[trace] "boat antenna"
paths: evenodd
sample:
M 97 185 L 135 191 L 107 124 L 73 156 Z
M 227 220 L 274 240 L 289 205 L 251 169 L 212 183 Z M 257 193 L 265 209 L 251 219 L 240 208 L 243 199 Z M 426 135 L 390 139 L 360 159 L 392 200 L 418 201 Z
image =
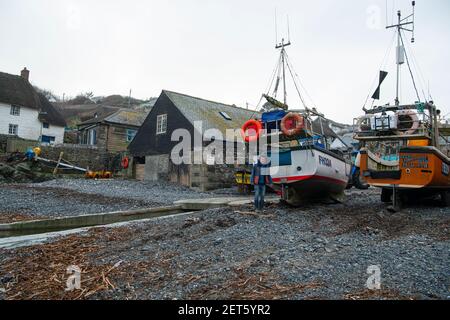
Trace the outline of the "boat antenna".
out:
M 288 37 L 288 41 L 290 44 L 290 28 L 289 19 L 289 15 L 287 15 L 287 25 Z
M 277 10 L 275 7 L 275 31 L 276 41 L 274 42 L 278 43 L 278 34 L 277 19 Z
M 402 11 L 398 10 L 397 15 L 398 19 L 398 23 L 394 25 L 386 26 L 386 29 L 396 28 L 397 36 L 397 44 L 396 65 L 397 63 L 396 92 L 395 105 L 398 106 L 400 105 L 399 97 L 400 85 L 400 77 L 401 65 L 405 63 L 405 53 L 406 55 L 405 48 L 401 35 L 401 30 L 407 31 L 412 33 L 411 43 L 415 42 L 414 34 L 415 14 L 415 1 L 412 1 L 413 12 L 408 16 L 402 19 L 401 12 Z M 408 29 L 407 26 L 411 26 L 411 29 Z

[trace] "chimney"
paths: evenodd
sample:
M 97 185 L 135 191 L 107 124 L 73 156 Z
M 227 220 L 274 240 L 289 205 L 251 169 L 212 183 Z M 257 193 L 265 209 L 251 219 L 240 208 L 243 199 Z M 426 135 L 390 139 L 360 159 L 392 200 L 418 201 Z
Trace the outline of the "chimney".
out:
M 21 77 L 26 80 L 29 81 L 29 77 L 30 71 L 26 69 L 28 68 L 25 67 L 24 68 L 21 72 Z

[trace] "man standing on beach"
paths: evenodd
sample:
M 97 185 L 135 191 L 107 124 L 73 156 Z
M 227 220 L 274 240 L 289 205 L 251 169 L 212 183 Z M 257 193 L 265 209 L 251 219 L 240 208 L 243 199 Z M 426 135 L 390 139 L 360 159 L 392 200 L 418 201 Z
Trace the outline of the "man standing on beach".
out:
M 269 159 L 265 156 L 261 155 L 253 166 L 252 171 L 251 178 L 251 182 L 254 186 L 255 192 L 255 196 L 254 203 L 256 212 L 261 212 L 264 207 L 264 200 L 266 188 L 266 185 L 272 185 L 272 179 L 270 175 L 270 163 Z

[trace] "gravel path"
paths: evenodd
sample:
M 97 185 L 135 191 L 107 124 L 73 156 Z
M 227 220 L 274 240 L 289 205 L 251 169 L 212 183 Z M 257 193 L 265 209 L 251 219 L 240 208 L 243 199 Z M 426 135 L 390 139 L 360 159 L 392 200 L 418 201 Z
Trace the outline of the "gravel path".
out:
M 206 210 L 190 216 L 180 216 L 146 222 L 135 222 L 124 228 L 99 228 L 86 235 L 58 240 L 49 244 L 0 252 L 0 274 L 6 274 L 7 297 L 19 293 L 20 298 L 30 297 L 41 289 L 27 284 L 29 276 L 20 282 L 13 282 L 18 272 L 37 272 L 31 261 L 39 257 L 53 269 L 42 273 L 41 277 L 58 274 L 65 278 L 64 265 L 56 263 L 71 248 L 70 257 L 76 257 L 91 278 L 99 270 L 114 268 L 107 276 L 114 286 L 107 286 L 84 298 L 107 299 L 242 299 L 318 299 L 448 299 L 450 282 L 450 209 L 436 206 L 413 206 L 399 213 L 388 213 L 379 201 L 379 191 L 371 189 L 366 191 L 350 191 L 347 204 L 310 206 L 299 209 L 273 205 L 261 216 L 252 215 L 248 206 L 235 211 L 226 208 Z M 366 290 L 367 267 L 378 264 L 381 272 L 381 291 Z M 70 298 L 63 290 L 50 291 L 45 287 L 41 297 Z M 88 253 L 82 251 L 92 247 L 96 249 Z M 98 284 L 92 284 L 93 288 L 101 288 Z M 35 283 L 46 283 L 44 278 Z M 31 269 L 18 268 L 29 265 Z

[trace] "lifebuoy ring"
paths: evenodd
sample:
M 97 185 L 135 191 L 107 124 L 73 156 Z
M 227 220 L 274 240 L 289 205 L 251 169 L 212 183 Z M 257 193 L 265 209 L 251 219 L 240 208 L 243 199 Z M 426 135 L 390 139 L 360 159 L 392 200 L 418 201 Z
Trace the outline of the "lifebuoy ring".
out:
M 420 123 L 417 113 L 412 110 L 401 110 L 397 112 L 396 111 L 397 123 L 397 129 L 396 134 L 401 135 L 411 135 L 413 134 L 419 129 Z
M 367 115 L 363 116 L 362 116 L 357 119 L 356 125 L 360 133 L 361 132 L 370 131 L 371 129 L 371 123 L 373 116 Z
M 123 169 L 127 169 L 129 166 L 129 159 L 128 157 L 124 157 L 121 162 L 121 165 Z
M 241 134 L 245 142 L 251 142 L 256 141 L 259 137 L 261 133 L 262 129 L 262 124 L 260 121 L 254 120 L 253 119 L 246 122 L 245 122 L 241 129 Z
M 294 113 L 288 113 L 281 121 L 281 129 L 283 133 L 287 136 L 293 136 L 298 134 L 303 130 L 305 126 L 304 119 L 300 114 Z

